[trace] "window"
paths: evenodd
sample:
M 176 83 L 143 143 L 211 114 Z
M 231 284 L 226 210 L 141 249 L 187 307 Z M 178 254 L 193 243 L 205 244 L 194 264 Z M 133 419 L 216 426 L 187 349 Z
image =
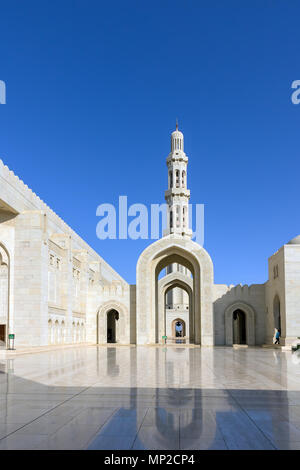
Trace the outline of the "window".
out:
M 173 213 L 171 209 L 170 214 L 170 228 L 174 227 L 173 226 Z

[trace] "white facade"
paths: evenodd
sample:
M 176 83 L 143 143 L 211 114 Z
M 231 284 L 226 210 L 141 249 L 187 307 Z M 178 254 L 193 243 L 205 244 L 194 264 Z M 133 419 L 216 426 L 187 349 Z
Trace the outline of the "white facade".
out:
M 7 347 L 9 334 L 15 334 L 15 348 L 78 343 L 103 344 L 113 341 L 123 344 L 146 344 L 161 343 L 166 335 L 168 342 L 176 341 L 175 322 L 182 322 L 186 342 L 209 346 L 218 345 L 231 345 L 236 342 L 251 345 L 272 344 L 276 329 L 281 328 L 281 344 L 290 345 L 300 334 L 300 236 L 280 248 L 269 260 L 269 278 L 265 284 L 231 286 L 214 284 L 212 260 L 206 250 L 192 241 L 188 220 L 188 207 L 190 192 L 187 188 L 187 157 L 184 151 L 184 136 L 177 128 L 171 135 L 171 151 L 167 158 L 168 186 L 165 196 L 169 208 L 167 229 L 163 238 L 148 246 L 138 259 L 136 285 L 130 285 L 70 228 L 0 160 L 0 347 Z M 166 275 L 160 277 L 162 270 Z

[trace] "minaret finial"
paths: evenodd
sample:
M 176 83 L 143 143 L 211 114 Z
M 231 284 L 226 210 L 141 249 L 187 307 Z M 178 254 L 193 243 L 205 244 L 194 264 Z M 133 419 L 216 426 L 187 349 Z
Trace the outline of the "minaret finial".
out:
M 176 117 L 176 130 L 178 130 L 178 119 Z

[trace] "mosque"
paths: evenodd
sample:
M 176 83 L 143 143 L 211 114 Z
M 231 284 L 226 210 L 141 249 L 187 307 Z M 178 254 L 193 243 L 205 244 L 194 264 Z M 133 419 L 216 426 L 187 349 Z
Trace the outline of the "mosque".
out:
M 268 278 L 264 284 L 236 285 L 214 284 L 213 261 L 204 248 L 191 240 L 192 231 L 189 227 L 189 204 L 190 192 L 187 186 L 187 172 L 188 158 L 184 151 L 184 137 L 177 127 L 171 136 L 171 150 L 167 158 L 168 188 L 164 194 L 168 207 L 167 229 L 162 238 L 149 245 L 140 255 L 136 269 L 136 285 L 130 285 L 109 265 L 0 160 L 0 347 L 5 348 L 9 346 L 9 335 L 14 335 L 16 348 L 69 344 L 104 344 L 111 343 L 144 345 L 181 343 L 202 346 L 239 345 L 252 346 L 272 345 L 276 330 L 281 329 L 281 345 L 288 347 L 300 336 L 300 235 L 284 245 L 268 259 Z

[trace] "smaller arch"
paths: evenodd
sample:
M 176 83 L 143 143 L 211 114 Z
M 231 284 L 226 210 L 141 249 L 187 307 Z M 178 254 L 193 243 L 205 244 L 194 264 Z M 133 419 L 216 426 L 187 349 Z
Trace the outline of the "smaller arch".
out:
M 235 302 L 227 307 L 224 314 L 225 320 L 225 344 L 229 346 L 233 346 L 233 316 L 234 312 L 238 311 L 242 311 L 245 315 L 245 319 L 246 327 L 245 325 L 246 332 L 246 336 L 245 343 L 248 345 L 255 345 L 255 320 L 256 316 L 255 311 L 252 306 L 246 303 L 242 302 Z
M 177 287 L 181 288 L 188 294 L 189 300 L 189 313 L 188 311 L 189 318 L 188 322 L 189 326 L 187 335 L 186 330 L 186 324 L 185 327 L 185 336 L 188 336 L 190 342 L 194 342 L 194 322 L 193 315 L 194 311 L 193 302 L 193 280 L 187 276 L 178 271 L 174 271 L 166 275 L 166 276 L 159 280 L 158 285 L 159 296 L 158 307 L 158 316 L 160 321 L 157 322 L 156 342 L 159 342 L 161 338 L 166 332 L 166 318 L 165 301 L 166 297 L 171 290 Z M 172 330 L 172 323 L 171 325 L 171 332 Z M 176 319 L 179 320 L 184 320 L 180 319 Z
M 172 320 L 172 335 L 175 339 L 177 337 L 182 338 L 186 337 L 186 324 L 184 320 L 180 318 L 179 318 Z M 181 324 L 181 329 L 177 328 L 179 323 Z M 181 334 L 178 334 L 179 333 Z
M 120 302 L 116 301 L 108 301 L 101 305 L 98 310 L 97 315 L 97 344 L 107 344 L 108 314 L 111 311 L 116 311 L 118 315 L 118 319 L 116 325 L 116 342 L 125 344 L 129 343 L 128 327 L 126 329 L 125 319 L 128 319 L 128 311 L 125 305 Z

